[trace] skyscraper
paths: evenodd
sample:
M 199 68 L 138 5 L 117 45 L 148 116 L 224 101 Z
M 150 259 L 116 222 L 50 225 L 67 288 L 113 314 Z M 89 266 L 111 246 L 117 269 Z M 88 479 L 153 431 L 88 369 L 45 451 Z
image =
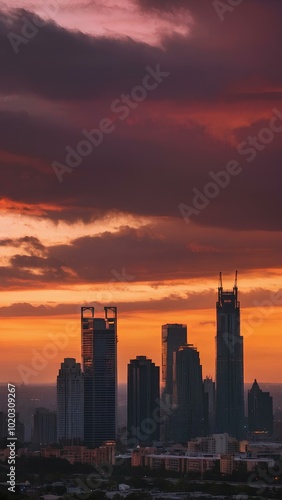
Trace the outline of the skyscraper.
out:
M 176 387 L 176 379 L 175 354 L 180 346 L 187 344 L 187 326 L 183 324 L 166 324 L 162 326 L 162 372 L 161 395 L 162 400 L 167 408 L 171 409 L 175 407 L 177 402 Z M 162 418 L 163 422 L 161 428 L 161 441 L 170 441 L 174 439 L 174 428 L 173 417 L 171 413 L 163 412 Z
M 104 307 L 104 318 L 94 318 L 94 307 L 81 307 L 81 334 L 82 356 L 82 364 L 84 376 L 84 439 L 86 444 L 91 447 L 99 447 L 103 442 L 116 439 L 116 416 L 117 394 L 117 307 Z
M 256 378 L 251 388 L 248 392 L 248 425 L 250 437 L 253 438 L 261 439 L 264 437 L 271 437 L 273 433 L 273 401 L 271 396 L 269 392 L 264 392 L 258 385 Z
M 174 389 L 174 353 L 178 350 L 180 346 L 187 344 L 187 326 L 182 324 L 167 324 L 162 326 L 162 390 L 163 394 L 172 398 L 173 393 Z
M 188 344 L 179 348 L 175 355 L 176 359 L 176 380 L 177 402 L 177 408 L 175 412 L 174 427 L 173 437 L 174 441 L 186 442 L 195 437 L 203 436 L 204 426 L 204 412 L 203 391 L 202 368 L 200 361 L 198 350 L 193 346 Z
M 155 441 L 160 439 L 159 418 L 155 419 L 155 414 L 159 407 L 160 389 L 160 368 L 154 364 L 151 359 L 147 359 L 146 356 L 137 356 L 134 360 L 132 359 L 128 365 L 128 378 L 127 425 L 129 447 L 131 442 L 138 444 L 142 443 L 147 445 Z
M 205 421 L 204 434 L 207 435 L 214 434 L 215 430 L 215 406 L 216 408 L 215 384 L 211 377 L 206 377 L 203 382 L 204 396 L 204 423 Z
M 217 325 L 216 348 L 216 429 L 218 433 L 227 433 L 231 436 L 240 439 L 244 436 L 244 388 L 243 365 L 243 338 L 240 334 L 240 304 L 238 300 L 237 273 L 236 274 L 235 283 L 232 291 L 223 290 L 221 272 L 218 290 L 218 300 L 216 306 Z
M 58 440 L 68 444 L 78 443 L 83 440 L 83 430 L 84 426 L 83 415 L 84 391 L 83 382 L 83 376 L 81 370 L 81 365 L 73 358 L 65 358 L 64 361 L 61 365 L 57 379 L 57 406 L 58 410 L 57 431 L 57 436 Z
M 32 439 L 34 446 L 44 446 L 49 445 L 57 441 L 57 413 L 45 408 L 36 408 L 35 412 L 33 416 L 33 439 Z

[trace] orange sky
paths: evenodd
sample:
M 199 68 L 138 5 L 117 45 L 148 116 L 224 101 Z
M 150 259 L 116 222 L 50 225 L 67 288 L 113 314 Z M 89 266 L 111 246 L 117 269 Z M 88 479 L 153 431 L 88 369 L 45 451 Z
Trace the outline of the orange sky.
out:
M 2 382 L 13 381 L 28 383 L 36 383 L 55 382 L 59 366 L 64 357 L 74 357 L 80 360 L 80 333 L 79 314 L 64 317 L 45 317 L 40 318 L 30 317 L 5 318 L 1 319 L 2 340 L 1 348 Z M 130 359 L 138 355 L 145 355 L 151 358 L 157 365 L 161 363 L 160 325 L 166 322 L 182 322 L 188 324 L 188 341 L 198 347 L 203 370 L 203 376 L 210 375 L 214 377 L 215 363 L 215 310 L 211 309 L 200 310 L 153 312 L 120 313 L 118 324 L 118 356 L 119 368 L 118 375 L 120 384 L 126 382 L 127 364 Z M 245 330 L 244 350 L 245 360 L 245 382 L 251 382 L 254 378 L 266 382 L 281 382 L 281 356 L 282 344 L 281 335 L 282 307 L 277 307 L 274 312 L 269 308 L 260 309 L 266 317 L 259 315 L 259 326 L 249 326 L 258 320 L 252 316 L 257 313 L 254 308 L 242 308 L 242 316 L 241 320 L 243 335 Z

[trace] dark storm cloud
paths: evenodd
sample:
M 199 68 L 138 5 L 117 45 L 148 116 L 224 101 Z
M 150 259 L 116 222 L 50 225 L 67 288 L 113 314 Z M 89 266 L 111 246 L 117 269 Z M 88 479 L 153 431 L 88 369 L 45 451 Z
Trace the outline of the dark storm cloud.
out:
M 125 267 L 128 274 L 135 277 L 135 282 L 166 280 L 181 278 L 194 278 L 217 275 L 219 266 L 224 274 L 233 269 L 239 268 L 242 273 L 247 270 L 279 267 L 281 263 L 282 242 L 279 233 L 269 235 L 267 240 L 259 233 L 253 235 L 252 240 L 243 232 L 226 237 L 226 233 L 213 229 L 206 230 L 205 234 L 198 232 L 196 228 L 184 232 L 180 221 L 172 220 L 166 223 L 152 224 L 139 229 L 125 228 L 116 233 L 104 233 L 99 236 L 87 236 L 74 240 L 71 245 L 59 245 L 49 248 L 49 255 L 54 258 L 65 262 L 83 282 L 111 282 L 113 268 L 118 271 Z
M 0 239 L 0 247 L 10 248 L 12 250 L 15 248 L 23 253 L 18 253 L 13 255 L 8 258 L 8 264 L 5 266 L 0 266 L 1 290 L 9 288 L 15 289 L 22 288 L 32 288 L 45 287 L 47 284 L 61 282 L 67 283 L 73 281 L 74 277 L 73 271 L 69 269 L 65 263 L 58 259 L 50 256 L 48 249 L 40 242 L 38 238 L 28 236 L 16 239 L 6 238 Z
M 216 281 L 215 287 L 206 291 L 189 293 L 185 296 L 181 296 L 177 294 L 171 294 L 161 299 L 152 299 L 148 301 L 123 302 L 119 301 L 115 302 L 120 313 L 124 315 L 139 312 L 164 312 L 189 311 L 205 309 L 214 309 L 217 297 Z M 79 304 L 55 304 L 35 306 L 29 303 L 15 303 L 9 306 L 4 306 L 0 307 L 0 317 L 48 317 L 72 315 L 79 316 Z M 274 302 L 270 299 L 275 296 L 271 290 L 259 288 L 246 293 L 240 291 L 240 300 L 243 308 L 253 308 L 264 312 L 265 317 L 270 315 L 274 307 L 281 306 L 282 298 L 282 289 L 276 291 L 276 297 L 280 299 Z M 201 321 L 199 325 L 215 327 L 215 321 Z M 90 301 L 88 305 L 93 306 L 98 312 L 100 304 Z
M 32 117 L 26 113 L 15 114 L 5 112 L 6 125 L 0 138 L 0 149 L 13 153 L 13 144 L 18 156 L 24 155 L 27 159 L 21 164 L 3 162 L 0 170 L 1 196 L 14 202 L 26 204 L 29 208 L 23 208 L 23 213 L 32 213 L 33 206 L 36 215 L 48 217 L 55 222 L 60 219 L 70 222 L 81 219 L 85 222 L 96 219 L 109 212 L 121 212 L 149 216 L 166 216 L 181 217 L 178 206 L 182 203 L 192 207 L 195 187 L 203 194 L 206 184 L 212 180 L 209 173 L 223 171 L 230 160 L 237 160 L 242 170 L 239 176 L 233 177 L 228 188 L 219 190 L 218 196 L 210 201 L 207 207 L 191 219 L 198 224 L 241 229 L 280 230 L 281 226 L 282 201 L 280 187 L 281 134 L 277 133 L 270 144 L 264 146 L 263 151 L 258 151 L 252 163 L 246 161 L 247 156 L 240 155 L 236 147 L 211 136 L 208 129 L 192 121 L 180 127 L 157 121 L 146 120 L 131 127 L 121 123 L 112 135 L 105 138 L 103 143 L 70 174 L 66 173 L 62 185 L 58 182 L 50 163 L 56 158 L 64 163 L 64 147 L 69 143 L 74 149 L 81 138 L 81 131 L 72 127 L 63 128 L 57 124 L 45 126 L 42 117 Z M 269 120 L 261 120 L 248 127 L 235 129 L 234 133 L 239 143 L 246 140 L 250 135 L 257 136 L 259 131 L 269 126 Z M 43 158 L 37 167 L 28 163 L 28 157 Z M 189 227 L 183 222 L 183 231 L 189 231 Z M 15 127 L 20 140 L 14 136 Z M 0 112 L 0 121 L 4 119 Z
M 23 15 L 33 19 L 33 14 L 22 11 L 1 18 L 0 35 L 2 46 L 0 54 L 2 75 L 0 87 L 4 91 L 40 96 L 51 100 L 64 99 L 71 113 L 76 101 L 92 98 L 104 103 L 104 116 L 108 116 L 112 100 L 139 83 L 148 64 L 154 67 L 159 63 L 162 69 L 171 73 L 164 83 L 149 97 L 161 117 L 147 117 L 145 105 L 132 114 L 131 125 L 117 121 L 115 132 L 104 138 L 103 143 L 70 174 L 65 174 L 63 184 L 58 182 L 50 164 L 55 160 L 65 163 L 66 145 L 74 148 L 83 137 L 80 128 L 66 118 L 55 116 L 51 109 L 47 116 L 22 112 L 0 111 L 0 149 L 3 153 L 0 174 L 1 195 L 11 209 L 48 218 L 56 222 L 61 219 L 71 223 L 76 220 L 90 221 L 110 212 L 121 212 L 139 215 L 181 217 L 177 206 L 181 203 L 193 205 L 193 189 L 203 190 L 210 179 L 209 172 L 223 170 L 228 160 L 238 160 L 243 171 L 192 221 L 201 225 L 240 229 L 280 230 L 282 205 L 280 178 L 281 139 L 279 135 L 259 153 L 251 164 L 246 163 L 246 157 L 239 156 L 236 147 L 211 135 L 208 127 L 189 120 L 185 124 L 172 121 L 166 104 L 178 101 L 173 113 L 181 115 L 182 107 L 187 102 L 200 109 L 202 114 L 216 112 L 221 101 L 226 105 L 235 101 L 245 106 L 247 101 L 255 108 L 254 104 L 264 102 L 263 114 L 271 114 L 272 106 L 280 107 L 280 94 L 275 89 L 280 84 L 282 75 L 281 56 L 281 30 L 279 24 L 281 5 L 273 0 L 268 3 L 247 1 L 235 10 L 225 22 L 220 23 L 210 2 L 152 1 L 142 1 L 142 8 L 164 8 L 169 10 L 187 6 L 195 20 L 190 37 L 164 38 L 162 48 L 152 47 L 126 38 L 122 40 L 90 37 L 78 32 L 69 32 L 51 22 L 42 27 L 34 37 L 15 55 L 7 36 L 10 32 L 21 33 Z M 250 128 L 233 129 L 237 141 L 244 141 L 251 133 L 269 125 L 267 120 L 255 122 Z M 97 126 L 94 106 L 93 124 L 89 129 Z M 6 159 L 5 153 L 16 155 L 13 159 Z M 182 231 L 190 231 L 183 221 Z M 232 110 L 226 119 L 232 122 Z
M 0 307 L 0 317 L 18 317 L 33 316 L 31 317 L 44 316 L 42 317 L 51 316 L 64 315 L 73 314 L 77 313 L 77 305 L 73 304 L 59 304 L 55 306 L 51 306 L 47 307 L 46 305 L 34 306 L 28 303 L 16 303 L 9 306 L 4 306 Z
M 74 141 L 76 137 L 75 132 L 77 132 L 66 123 L 56 123 L 56 120 L 42 115 L 35 116 L 25 111 L 14 112 L 5 110 L 0 110 L 0 127 L 1 131 L 0 142 L 0 150 L 10 152 L 16 155 L 26 156 L 38 159 L 38 167 L 42 169 L 39 160 L 49 161 L 62 147 L 67 138 Z
M 153 47 L 143 43 L 138 43 L 128 38 L 120 39 L 96 38 L 77 32 L 70 32 L 51 22 L 40 28 L 35 36 L 15 54 L 7 36 L 11 31 L 20 35 L 24 17 L 33 22 L 34 14 L 20 9 L 9 16 L 4 14 L 0 21 L 0 38 L 2 49 L 0 55 L 2 74 L 0 85 L 1 92 L 35 94 L 51 99 L 71 100 L 107 97 L 113 99 L 122 92 L 128 92 L 142 80 L 147 65 L 154 67 L 159 63 L 164 70 L 171 72 L 171 77 L 150 99 L 169 99 L 186 101 L 199 100 L 206 102 L 213 102 L 224 97 L 226 93 L 232 95 L 232 84 L 254 79 L 274 85 L 281 79 L 282 71 L 280 62 L 282 52 L 280 26 L 278 20 L 281 8 L 275 1 L 271 1 L 269 7 L 259 3 L 259 10 L 253 2 L 243 2 L 242 10 L 236 8 L 229 23 L 220 23 L 209 2 L 200 7 L 194 2 L 188 3 L 190 10 L 196 17 L 196 24 L 191 27 L 191 36 L 187 38 L 179 37 L 166 38 L 164 32 L 163 49 Z M 181 2 L 168 2 L 164 5 L 181 6 Z M 276 19 L 273 12 L 273 5 L 277 10 Z M 153 2 L 153 6 L 160 4 L 160 2 Z
M 25 45 L 21 46 L 18 54 L 14 53 L 13 48 L 7 36 L 10 32 L 20 35 L 24 23 L 23 19 L 28 19 L 30 23 L 34 23 L 34 13 L 22 10 L 15 10 L 11 16 L 0 17 L 0 38 L 2 49 L 0 55 L 1 66 L 3 74 L 0 85 L 1 92 L 16 93 L 37 94 L 52 99 L 81 99 L 98 98 L 102 95 L 109 95 L 114 98 L 113 92 L 125 92 L 132 89 L 145 74 L 145 67 L 149 64 L 157 64 L 162 53 L 159 49 L 135 42 L 129 38 L 123 39 L 92 38 L 79 32 L 70 32 L 50 21 L 40 28 L 37 34 Z
M 106 232 L 96 236 L 87 236 L 75 239 L 69 244 L 45 247 L 45 257 L 17 254 L 12 256 L 8 265 L 0 268 L 2 288 L 40 288 L 56 282 L 60 284 L 106 283 L 110 289 L 126 288 L 133 282 L 155 282 L 156 286 L 159 280 L 191 279 L 205 276 L 214 278 L 216 283 L 219 270 L 228 275 L 230 270 L 238 268 L 242 274 L 248 270 L 259 270 L 265 268 L 279 268 L 281 260 L 281 239 L 279 234 L 271 233 L 266 241 L 263 233 L 254 233 L 250 242 L 248 234 L 244 232 L 232 235 L 216 229 L 206 229 L 204 232 L 195 227 L 189 232 L 183 231 L 181 221 L 171 220 L 153 224 L 137 229 L 125 227 L 114 233 Z M 121 281 L 115 276 L 126 276 Z M 179 300 L 171 295 L 170 300 Z
M 37 237 L 27 236 L 16 239 L 6 238 L 0 239 L 0 247 L 23 247 L 26 251 L 39 254 L 44 254 L 45 252 L 45 248 L 42 244 Z

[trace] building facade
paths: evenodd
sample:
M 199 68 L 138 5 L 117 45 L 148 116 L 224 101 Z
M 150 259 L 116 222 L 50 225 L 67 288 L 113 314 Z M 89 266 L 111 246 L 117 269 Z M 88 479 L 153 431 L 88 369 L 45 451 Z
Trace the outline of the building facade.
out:
M 174 353 L 183 345 L 187 344 L 187 326 L 182 324 L 167 324 L 162 326 L 162 392 L 171 398 L 173 394 L 174 390 Z
M 243 338 L 240 334 L 240 304 L 238 300 L 237 273 L 235 283 L 232 291 L 223 290 L 221 275 L 218 291 L 218 300 L 216 306 L 217 327 L 216 344 L 216 432 L 221 433 L 228 433 L 229 435 L 238 439 L 242 439 L 244 435 L 244 386 L 243 363 Z
M 72 444 L 82 442 L 84 438 L 84 414 L 83 410 L 84 400 L 84 391 L 83 376 L 80 363 L 77 363 L 74 358 L 65 358 L 63 363 L 61 365 L 57 379 L 57 408 L 58 412 L 57 427 L 57 438 L 60 442 Z
M 45 458 L 50 458 L 54 457 L 68 460 L 71 464 L 78 463 L 93 464 L 97 465 L 106 464 L 115 464 L 115 450 L 116 442 L 105 442 L 101 447 L 94 449 L 90 449 L 84 446 L 65 446 L 61 449 L 51 448 L 46 448 L 41 450 L 41 456 Z
M 117 307 L 104 307 L 104 318 L 94 318 L 94 307 L 81 307 L 81 330 L 82 364 L 84 379 L 84 439 L 87 446 L 96 448 L 102 445 L 103 442 L 116 440 L 117 387 Z
M 127 429 L 128 443 L 130 447 L 139 444 L 149 444 L 160 439 L 159 411 L 160 395 L 160 369 L 152 361 L 144 356 L 137 356 L 136 359 L 132 359 L 128 365 L 127 406 Z
M 211 377 L 206 377 L 203 382 L 204 398 L 204 435 L 212 435 L 215 431 L 215 415 L 216 401 L 215 384 Z
M 45 408 L 36 408 L 33 417 L 33 437 L 32 441 L 34 446 L 39 447 L 49 445 L 55 443 L 57 440 L 57 413 Z
M 187 345 L 181 346 L 175 354 L 176 362 L 176 381 L 177 407 L 174 413 L 173 422 L 173 440 L 176 442 L 186 442 L 195 437 L 202 436 L 204 432 L 204 406 L 203 391 L 202 368 L 200 361 L 199 354 L 195 346 Z
M 175 355 L 178 349 L 183 345 L 187 344 L 187 326 L 183 324 L 166 324 L 162 326 L 161 336 L 162 350 L 162 365 L 161 388 L 161 396 L 164 406 L 167 410 L 163 412 L 162 418 L 163 422 L 161 426 L 161 440 L 169 442 L 169 441 L 173 440 L 174 426 L 171 410 L 177 406 L 176 381 L 176 376 Z
M 268 392 L 264 392 L 258 385 L 256 378 L 251 388 L 248 392 L 248 426 L 249 434 L 252 439 L 257 439 L 261 440 L 265 437 L 271 437 L 273 434 L 273 402 L 272 398 Z

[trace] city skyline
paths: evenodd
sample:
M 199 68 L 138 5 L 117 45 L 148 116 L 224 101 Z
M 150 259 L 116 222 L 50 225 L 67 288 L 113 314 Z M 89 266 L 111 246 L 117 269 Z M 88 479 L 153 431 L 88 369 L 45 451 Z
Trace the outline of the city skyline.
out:
M 215 302 L 218 271 L 222 271 L 225 288 L 232 286 L 234 269 L 239 271 L 242 334 L 244 339 L 246 381 L 280 382 L 282 306 L 281 156 L 282 152 L 281 59 L 280 51 L 282 3 L 276 0 L 221 1 L 195 0 L 52 0 L 52 6 L 31 0 L 2 0 L 0 16 L 1 68 L 3 76 L 0 82 L 0 277 L 1 381 L 31 384 L 49 383 L 54 380 L 66 350 L 70 358 L 80 359 L 80 306 L 94 307 L 98 318 L 105 304 L 114 304 L 119 310 L 119 355 L 118 380 L 125 383 L 127 362 L 137 355 L 144 355 L 161 366 L 160 325 L 179 323 L 189 325 L 189 341 L 200 351 L 203 374 L 215 378 Z M 66 335 L 59 348 L 53 343 Z M 217 5 L 228 5 L 223 11 Z
M 127 364 L 127 429 L 121 440 L 128 443 L 152 445 L 159 442 L 172 443 L 184 443 L 207 435 L 230 436 L 238 442 L 248 436 L 272 438 L 274 428 L 273 400 L 270 393 L 261 391 L 256 379 L 248 393 L 247 416 L 244 400 L 244 359 L 243 338 L 241 334 L 240 307 L 238 285 L 238 270 L 232 290 L 223 288 L 222 272 L 219 273 L 218 299 L 215 305 L 217 318 L 216 339 L 216 380 L 203 376 L 200 354 L 196 347 L 189 342 L 186 324 L 163 324 L 160 330 L 162 353 L 162 364 L 161 368 L 144 355 L 138 355 Z M 57 413 L 50 413 L 45 407 L 37 407 L 34 416 L 33 446 L 56 442 L 62 445 L 83 445 L 89 448 L 98 448 L 108 442 L 115 442 L 122 429 L 117 422 L 118 395 L 117 386 L 118 335 L 117 328 L 118 311 L 116 306 L 104 306 L 104 317 L 97 317 L 93 306 L 81 306 L 81 364 L 73 358 L 65 357 L 57 377 Z M 25 432 L 18 413 L 18 426 Z M 55 422 L 57 422 L 56 437 L 53 441 L 54 436 Z M 5 421 L 5 413 L 2 417 L 2 428 Z

